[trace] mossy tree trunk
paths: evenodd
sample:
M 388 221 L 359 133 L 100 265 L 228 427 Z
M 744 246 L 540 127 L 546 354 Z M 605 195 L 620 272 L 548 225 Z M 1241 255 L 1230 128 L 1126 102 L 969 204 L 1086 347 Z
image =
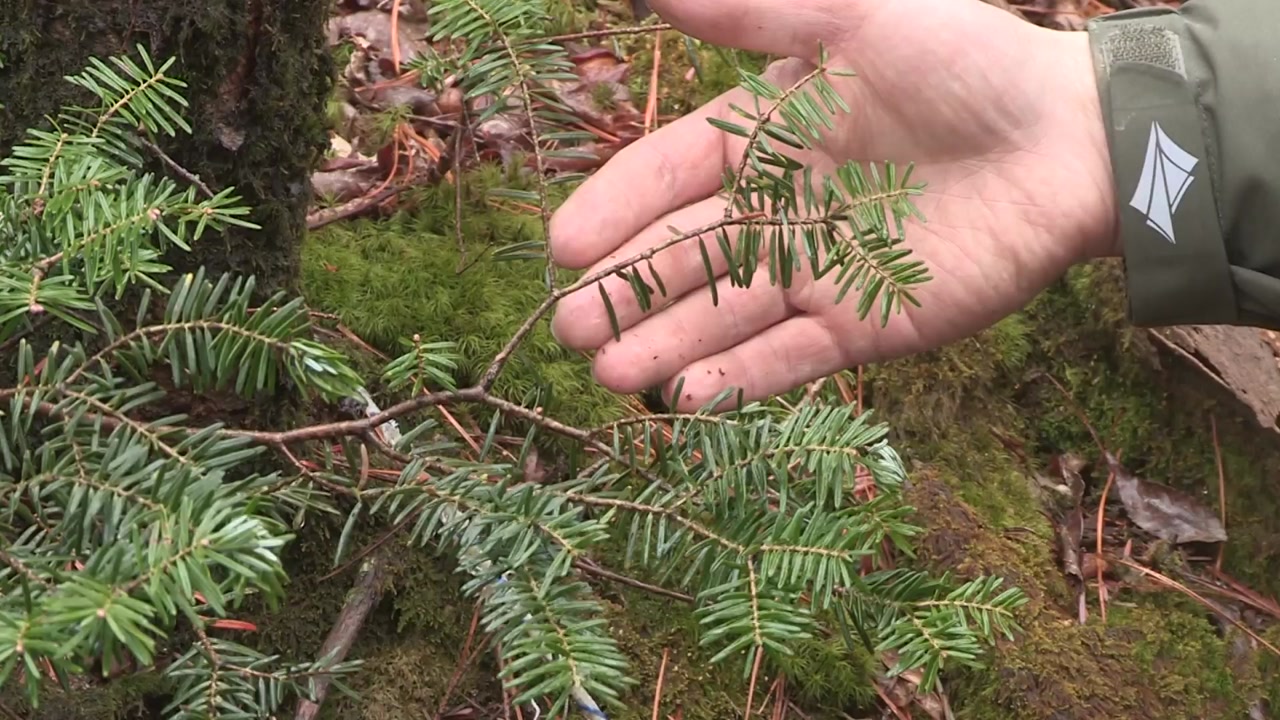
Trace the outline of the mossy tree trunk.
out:
M 190 256 L 173 259 L 181 269 L 203 264 L 212 272 L 234 271 L 256 276 L 262 292 L 294 288 L 310 196 L 309 170 L 326 145 L 324 110 L 332 81 L 332 62 L 324 45 L 323 27 L 330 7 L 329 0 L 9 0 L 0 4 L 0 104 L 0 154 L 10 147 L 28 127 L 39 125 L 65 103 L 85 101 L 79 90 L 61 78 L 80 71 L 89 57 L 133 53 L 139 43 L 157 60 L 176 55 L 175 73 L 186 82 L 193 135 L 172 139 L 164 150 L 216 190 L 233 185 L 254 211 L 252 218 L 262 229 L 206 236 Z

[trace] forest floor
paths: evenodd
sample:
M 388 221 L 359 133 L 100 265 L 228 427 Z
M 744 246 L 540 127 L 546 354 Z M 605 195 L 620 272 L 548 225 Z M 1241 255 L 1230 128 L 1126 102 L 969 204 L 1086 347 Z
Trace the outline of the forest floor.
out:
M 1033 598 L 1020 614 L 1025 632 L 996 651 L 985 669 L 949 674 L 946 697 L 914 696 L 910 676 L 888 681 L 877 658 L 851 655 L 839 640 L 811 642 L 787 667 L 771 668 L 756 697 L 759 717 L 1044 719 L 1057 718 L 1267 718 L 1280 685 L 1273 645 L 1278 645 L 1280 504 L 1269 488 L 1280 467 L 1273 437 L 1235 397 L 1157 337 L 1126 325 L 1120 269 L 1112 263 L 1075 269 L 1026 309 L 977 337 L 929 355 L 845 373 L 826 388 L 845 401 L 866 403 L 894 428 L 896 445 L 914 464 L 912 500 L 928 533 L 921 544 L 921 562 L 963 576 L 990 573 L 1012 580 Z M 431 87 L 393 86 L 375 97 L 341 96 L 334 103 L 336 157 L 315 179 L 322 198 L 305 252 L 304 292 L 314 309 L 339 315 L 345 332 L 384 352 L 433 318 L 433 337 L 466 338 L 476 358 L 495 353 L 542 293 L 540 268 L 486 259 L 489 249 L 539 235 L 535 209 L 485 194 L 505 178 L 497 164 L 510 159 L 521 127 L 501 118 L 477 132 L 476 160 L 459 173 L 431 162 L 451 155 L 435 124 L 411 116 L 456 112 L 457 98 Z M 649 19 L 638 32 L 623 3 L 565 3 L 561 32 L 599 35 L 566 39 L 582 80 L 562 87 L 562 97 L 597 137 L 592 158 L 564 160 L 565 170 L 588 171 L 625 145 L 737 84 L 735 64 L 758 71 L 769 58 L 706 48 Z M 374 719 L 420 717 L 427 707 L 443 718 L 487 717 L 496 705 L 495 665 L 472 650 L 471 613 L 444 566 L 424 558 L 403 569 L 355 652 L 371 662 L 361 702 L 333 716 Z M 742 717 L 747 685 L 737 672 L 708 668 L 691 615 L 669 599 L 605 580 L 601 586 L 617 612 L 613 622 L 641 680 L 630 716 L 685 719 Z M 510 393 L 545 383 L 555 389 L 551 411 L 585 423 L 643 410 L 641 399 L 613 397 L 591 383 L 586 359 L 563 351 L 546 333 L 536 336 L 512 370 Z M 335 17 L 334 39 L 349 82 L 373 83 L 391 31 L 387 13 L 372 8 Z M 317 646 L 345 589 L 305 580 L 293 593 L 310 597 L 287 624 L 265 621 L 272 644 L 300 651 Z M 997 4 L 1033 23 L 1079 31 L 1087 17 L 1114 9 L 1096 0 L 1033 0 Z M 417 185 L 388 202 L 389 147 L 420 146 Z M 1170 543 L 1178 529 L 1210 541 L 1225 534 L 1225 543 Z M 1109 469 L 1101 460 L 1098 441 L 1119 460 Z M 413 22 L 398 27 L 413 42 Z
M 885 659 L 851 652 L 839 638 L 808 641 L 791 661 L 762 671 L 752 717 L 1001 720 L 1271 718 L 1268 698 L 1280 696 L 1280 515 L 1278 438 L 1249 403 L 1166 338 L 1131 328 L 1125 321 L 1121 268 L 1111 262 L 1075 268 L 1023 310 L 977 336 L 931 354 L 843 373 L 820 388 L 834 401 L 863 403 L 893 427 L 895 445 L 911 463 L 911 501 L 924 528 L 917 563 L 963 577 L 995 573 L 1023 589 L 1032 600 L 1018 612 L 1023 631 L 993 651 L 984 668 L 947 673 L 944 694 L 916 695 L 912 674 L 887 679 Z M 457 94 L 384 75 L 387 57 L 425 52 L 426 22 L 410 0 L 394 30 L 388 12 L 371 1 L 341 3 L 330 35 L 344 80 L 332 103 L 333 153 L 314 180 L 319 199 L 304 252 L 303 293 L 314 310 L 334 316 L 333 336 L 374 363 L 412 335 L 462 341 L 467 355 L 483 361 L 497 352 L 543 295 L 541 264 L 494 261 L 492 249 L 540 236 L 537 209 L 487 192 L 512 178 L 501 165 L 516 156 L 521 128 L 501 115 L 478 129 L 471 148 L 456 147 L 440 130 L 463 108 Z M 401 547 L 381 529 L 357 530 L 351 545 L 392 554 L 379 600 L 350 653 L 367 664 L 353 684 L 361 698 L 329 697 L 321 716 L 358 720 L 531 718 L 529 709 L 507 708 L 470 601 L 444 558 Z M 580 79 L 560 90 L 598 142 L 559 169 L 589 171 L 630 142 L 737 84 L 735 64 L 758 71 L 768 58 L 707 48 L 650 19 L 636 29 L 623 2 L 565 2 L 557 21 L 575 60 Z M 743 717 L 748 684 L 737 668 L 710 667 L 687 602 L 645 590 L 643 577 L 591 579 L 610 607 L 610 628 L 620 639 L 639 682 L 621 719 L 715 720 Z M 292 545 L 288 609 L 254 613 L 254 643 L 294 658 L 316 655 L 358 575 L 357 562 L 333 568 L 331 547 L 340 527 L 314 524 Z M 549 386 L 548 413 L 585 425 L 646 411 L 645 398 L 612 396 L 591 382 L 588 359 L 562 349 L 544 328 L 535 333 L 496 390 L 509 397 Z M 994 1 L 1030 22 L 1077 31 L 1091 15 L 1114 10 L 1099 0 Z M 141 702 L 148 689 L 142 684 L 102 699 L 104 712 Z M 97 717 L 85 706 L 60 711 L 55 703 L 47 717 Z M 484 418 L 450 417 L 463 432 L 478 431 Z M 1108 467 L 1099 444 L 1116 460 Z

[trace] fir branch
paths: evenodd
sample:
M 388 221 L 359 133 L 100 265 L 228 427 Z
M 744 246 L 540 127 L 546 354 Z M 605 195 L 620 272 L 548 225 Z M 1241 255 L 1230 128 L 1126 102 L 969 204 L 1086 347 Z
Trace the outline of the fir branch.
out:
M 737 197 L 746 176 L 746 170 L 752 159 L 753 151 L 774 115 L 788 103 L 800 94 L 807 85 L 823 76 L 828 70 L 825 66 L 825 53 L 822 53 L 822 61 L 815 68 L 779 94 L 766 111 L 759 115 L 755 124 L 746 137 L 746 149 L 732 174 L 733 184 L 728 193 L 731 199 Z M 731 200 L 726 206 L 724 213 L 725 220 L 733 217 L 736 203 Z
M 705 644 L 717 644 L 716 663 L 743 650 L 753 678 L 765 654 L 784 655 L 818 623 L 814 612 L 833 603 L 867 635 L 931 679 L 947 663 L 972 661 L 982 640 L 1009 630 L 1022 595 L 990 578 L 954 585 L 946 578 L 882 570 L 861 578 L 858 564 L 889 540 L 906 551 L 915 532 L 900 493 L 906 471 L 881 426 L 850 409 L 752 404 L 723 415 L 710 414 L 727 393 L 696 413 L 668 413 L 581 429 L 492 392 L 500 373 L 558 301 L 616 274 L 628 279 L 643 308 L 653 293 L 638 268 L 671 246 L 712 237 L 725 253 L 732 283 L 749 283 L 767 240 L 771 282 L 787 283 L 805 253 L 815 279 L 834 274 L 842 295 L 855 287 L 863 317 L 879 297 L 885 318 L 928 275 L 900 244 L 916 189 L 887 165 L 884 174 L 850 163 L 817 182 L 771 143 L 806 148 L 842 103 L 825 81 L 825 54 L 813 76 L 784 91 L 746 73 L 742 84 L 757 102 L 750 130 L 723 121 L 719 126 L 748 140 L 736 170 L 727 167 L 725 216 L 560 287 L 550 282 L 546 296 L 470 387 L 454 387 L 460 347 L 414 339 L 381 370 L 385 387 L 408 396 L 384 410 L 375 407 L 348 359 L 313 339 L 310 312 L 280 295 L 250 309 L 253 281 L 193 273 L 166 287 L 158 282 L 169 245 L 185 250 L 208 229 L 245 224 L 239 200 L 229 188 L 216 193 L 166 157 L 148 137 L 185 128 L 179 82 L 143 55 L 94 63 L 73 81 L 97 95 L 100 107 L 65 112 L 50 131 L 34 130 L 3 162 L 0 223 L 16 239 L 0 256 L 0 330 L 15 338 L 28 330 L 33 307 L 76 330 L 101 336 L 91 344 L 56 345 L 41 357 L 18 340 L 18 386 L 0 389 L 7 414 L 0 441 L 0 500 L 7 509 L 0 604 L 0 681 L 19 663 L 47 662 L 62 675 L 78 672 L 75 657 L 156 661 L 156 644 L 182 616 L 191 621 L 198 639 L 165 669 L 175 691 L 167 715 L 178 720 L 278 714 L 287 695 L 315 700 L 317 688 L 355 670 L 359 663 L 289 663 L 207 635 L 207 620 L 250 593 L 279 596 L 283 577 L 278 550 L 291 539 L 286 519 L 303 510 L 338 514 L 339 497 L 353 505 L 336 545 L 335 565 L 348 558 L 353 527 L 378 517 L 407 532 L 410 542 L 449 550 L 470 577 L 463 591 L 481 599 L 486 627 L 498 640 L 504 681 L 524 700 L 549 697 L 553 713 L 618 703 L 629 684 L 625 658 L 603 626 L 603 607 L 579 575 L 626 578 L 591 562 L 591 550 L 625 533 L 628 562 L 638 549 L 662 578 L 688 588 L 645 587 L 694 602 Z M 542 128 L 566 121 L 549 83 L 568 78 L 566 55 L 546 38 L 543 0 L 439 0 L 431 8 L 435 38 L 463 41 L 456 74 L 468 97 L 494 96 L 490 113 L 507 111 L 512 91 L 532 142 L 543 233 L 550 216 Z M 167 369 L 173 384 L 199 394 L 230 385 L 245 396 L 276 389 L 284 380 L 335 401 L 355 396 L 369 408 L 361 418 L 267 431 L 194 424 L 159 405 L 165 394 L 150 377 Z M 428 417 L 401 434 L 389 425 L 433 408 L 477 406 L 495 414 L 476 461 Z M 537 436 L 550 433 L 588 451 L 589 465 L 547 485 L 530 482 L 523 465 Z M 511 464 L 485 461 L 501 420 L 529 428 Z M 142 287 L 138 317 L 128 330 L 99 298 Z M 865 467 L 883 492 L 867 503 L 849 503 L 847 483 Z M 139 147 L 159 157 L 183 184 L 140 173 Z M 249 463 L 274 450 L 284 470 L 261 477 Z M 152 292 L 168 298 L 161 321 L 144 324 Z M 35 698 L 43 676 L 26 673 L 27 692 Z

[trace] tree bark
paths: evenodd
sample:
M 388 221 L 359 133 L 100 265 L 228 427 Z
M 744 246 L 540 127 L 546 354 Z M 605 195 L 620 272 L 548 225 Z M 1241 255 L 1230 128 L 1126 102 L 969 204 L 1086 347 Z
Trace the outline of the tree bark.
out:
M 167 153 L 217 191 L 231 185 L 254 211 L 251 219 L 262 228 L 206 235 L 192 250 L 170 260 L 178 271 L 204 265 L 211 274 L 229 271 L 256 276 L 260 292 L 294 291 L 306 213 L 311 200 L 309 173 L 326 146 L 325 107 L 332 83 L 333 63 L 325 48 L 323 30 L 330 3 L 326 0 L 10 0 L 0 4 L 0 155 L 7 151 L 28 127 L 41 125 L 64 104 L 87 102 L 84 93 L 61 78 L 81 71 L 89 57 L 135 53 L 140 43 L 158 62 L 176 55 L 173 73 L 187 83 L 188 117 L 194 133 L 161 143 Z M 166 171 L 157 161 L 155 172 Z

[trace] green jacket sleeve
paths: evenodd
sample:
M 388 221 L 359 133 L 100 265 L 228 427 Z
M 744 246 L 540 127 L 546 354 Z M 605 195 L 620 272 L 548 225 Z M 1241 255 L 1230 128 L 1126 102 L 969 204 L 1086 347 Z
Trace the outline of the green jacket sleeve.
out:
M 1275 0 L 1192 0 L 1177 10 L 1160 7 L 1124 11 L 1091 20 L 1088 29 L 1111 156 L 1132 322 L 1139 325 L 1228 324 L 1280 328 L 1280 42 L 1280 3 Z

